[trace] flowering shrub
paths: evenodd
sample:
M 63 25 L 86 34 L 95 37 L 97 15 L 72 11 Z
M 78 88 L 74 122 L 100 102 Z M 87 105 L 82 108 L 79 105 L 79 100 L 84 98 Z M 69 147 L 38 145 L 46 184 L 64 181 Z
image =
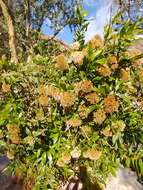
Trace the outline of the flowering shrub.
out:
M 115 172 L 120 163 L 135 170 L 139 176 L 143 176 L 143 74 L 143 61 L 141 51 L 129 48 L 134 40 L 134 35 L 138 32 L 141 25 L 142 24 L 140 20 L 134 23 L 127 21 L 118 28 L 114 23 L 118 21 L 118 17 L 113 20 L 113 27 L 110 25 L 105 28 L 105 37 L 104 42 L 99 36 L 95 36 L 88 44 L 80 47 L 77 41 L 69 51 L 51 56 L 35 56 L 29 64 L 25 63 L 21 63 L 17 66 L 13 65 L 5 60 L 1 60 L 1 76 L 0 85 L 1 89 L 0 96 L 0 144 L 6 154 L 11 161 L 8 171 L 15 172 L 19 177 L 24 178 L 26 186 L 31 186 L 35 189 L 57 189 L 62 182 L 75 175 L 79 176 L 80 167 L 85 165 L 90 180 L 97 183 L 102 186 L 105 182 L 110 173 Z

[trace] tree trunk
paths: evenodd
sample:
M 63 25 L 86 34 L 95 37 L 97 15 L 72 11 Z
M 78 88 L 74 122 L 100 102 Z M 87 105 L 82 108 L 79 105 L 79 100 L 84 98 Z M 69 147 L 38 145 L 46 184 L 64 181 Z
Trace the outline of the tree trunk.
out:
M 16 49 L 16 36 L 15 32 L 14 23 L 12 17 L 8 8 L 8 7 L 4 1 L 5 0 L 0 0 L 0 4 L 4 18 L 5 18 L 7 24 L 9 37 L 9 44 L 11 55 L 12 62 L 13 60 L 16 63 L 18 63 L 18 59 Z
M 24 4 L 26 19 L 26 36 L 29 37 L 29 33 L 31 28 L 31 14 L 30 1 L 29 0 L 25 0 Z

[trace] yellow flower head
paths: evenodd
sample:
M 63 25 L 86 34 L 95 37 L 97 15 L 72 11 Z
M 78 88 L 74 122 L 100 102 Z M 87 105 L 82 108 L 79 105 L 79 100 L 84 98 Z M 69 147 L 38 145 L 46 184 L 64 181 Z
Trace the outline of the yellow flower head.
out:
M 77 40 L 77 42 L 75 42 L 71 44 L 70 45 L 70 49 L 75 51 L 79 50 L 80 46 L 80 44 Z
M 51 96 L 53 98 L 58 101 L 60 100 L 61 93 L 59 89 L 52 85 L 47 85 L 46 88 L 46 94 L 47 96 Z
M 9 133 L 13 133 L 18 134 L 20 133 L 20 128 L 15 124 L 8 124 L 7 127 Z
M 96 92 L 92 92 L 94 93 L 90 93 L 85 96 L 85 99 L 91 104 L 95 104 L 99 102 L 99 97 Z
M 84 55 L 82 51 L 74 51 L 76 52 L 72 52 L 71 55 L 71 59 L 74 63 L 75 65 L 79 67 L 80 66 L 83 64 Z
M 6 152 L 6 154 L 8 158 L 8 159 L 13 160 L 15 156 L 15 154 L 13 150 L 10 150 Z
M 126 123 L 125 125 L 124 121 L 120 120 L 112 124 L 114 129 L 118 131 L 124 131 L 124 130 L 126 126 Z
M 104 111 L 100 109 L 98 110 L 97 111 L 93 113 L 94 122 L 101 125 L 104 121 L 106 119 L 106 115 Z
M 121 69 L 121 79 L 125 81 L 127 81 L 131 79 L 130 73 L 130 69 L 128 68 L 124 69 Z
M 80 83 L 75 84 L 75 92 L 77 93 L 81 92 L 88 93 L 92 91 L 93 89 L 93 85 L 91 81 L 89 80 L 83 80 L 79 82 Z
M 128 93 L 135 93 L 137 90 L 132 84 L 130 81 L 125 83 L 124 84 L 123 89 Z
M 110 65 L 112 70 L 113 69 L 114 70 L 118 68 L 119 65 L 118 64 L 117 57 L 115 56 L 110 56 L 112 57 L 109 57 L 108 62 Z
M 86 48 L 83 48 L 82 52 L 84 56 L 87 56 L 88 52 L 88 47 L 84 47 Z
M 62 94 L 61 92 L 60 101 L 61 105 L 64 107 L 69 107 L 73 105 L 74 105 L 75 101 L 76 101 L 76 97 L 74 93 L 68 92 L 63 92 Z
M 56 164 L 58 165 L 56 166 L 63 167 L 66 165 L 63 159 L 61 157 L 60 160 L 59 158 Z
M 78 109 L 78 113 L 81 118 L 83 119 L 87 118 L 88 114 L 88 108 L 84 105 L 79 105 Z
M 112 70 L 114 70 L 118 68 L 120 66 L 117 64 L 112 64 L 111 67 Z
M 98 68 L 98 72 L 101 76 L 105 76 L 106 77 L 111 75 L 111 71 L 109 67 L 107 66 L 109 65 L 103 65 Z
M 108 63 L 112 65 L 113 64 L 117 64 L 118 60 L 117 62 L 117 57 L 115 56 L 110 56 L 108 60 Z
M 10 134 L 10 140 L 13 142 L 11 143 L 18 144 L 21 142 L 20 133 L 20 129 L 17 125 L 13 124 L 8 124 L 7 127 L 8 131 Z
M 26 143 L 31 146 L 35 144 L 35 140 L 32 136 L 28 136 L 26 139 Z
M 77 127 L 81 126 L 82 122 L 82 120 L 78 118 L 72 118 L 66 121 L 66 125 L 70 127 Z
M 16 144 L 20 144 L 21 143 L 21 139 L 20 136 L 16 135 L 18 136 L 14 135 L 16 136 L 11 136 L 11 139 L 12 143 Z
M 56 55 L 55 60 L 56 62 L 55 67 L 60 70 L 63 71 L 68 70 L 69 69 L 69 65 L 67 64 L 66 59 L 64 55 L 65 54 L 61 54 L 57 56 Z
M 83 153 L 83 157 L 85 158 L 89 158 L 91 160 L 97 160 L 101 157 L 102 153 L 102 152 L 97 150 L 93 148 L 92 149 L 88 149 L 87 151 Z
M 106 96 L 108 97 L 104 99 L 104 105 L 105 109 L 104 109 L 106 113 L 109 113 L 118 111 L 119 105 L 119 103 L 116 99 L 114 95 L 108 95 L 110 96 Z
M 98 48 L 103 47 L 104 43 L 100 35 L 98 35 L 98 34 L 94 36 L 89 42 L 89 43 L 93 49 L 97 49 Z
M 2 84 L 2 91 L 5 93 L 11 92 L 11 85 L 7 84 Z
M 71 154 L 72 158 L 77 159 L 81 156 L 81 151 L 77 146 L 75 149 L 71 151 Z
M 40 87 L 38 89 L 39 94 L 41 95 L 45 95 L 46 93 L 46 85 L 40 85 Z
M 89 126 L 81 126 L 81 128 L 80 129 L 84 137 L 85 135 L 86 137 L 91 134 L 92 134 L 92 128 Z
M 59 158 L 57 162 L 57 166 L 62 167 L 63 167 L 68 164 L 70 163 L 71 158 L 70 154 L 66 153 L 63 153 L 61 157 Z
M 48 106 L 48 97 L 44 95 L 41 95 L 39 98 L 39 104 L 43 106 Z
M 113 135 L 111 130 L 110 127 L 105 127 L 107 128 L 103 129 L 101 133 L 105 136 L 108 137 L 112 137 L 112 135 Z

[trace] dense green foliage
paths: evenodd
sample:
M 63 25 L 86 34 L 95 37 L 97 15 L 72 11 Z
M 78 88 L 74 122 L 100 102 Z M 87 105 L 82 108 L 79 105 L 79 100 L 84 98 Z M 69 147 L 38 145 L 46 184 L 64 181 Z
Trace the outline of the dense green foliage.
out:
M 113 20 L 112 25 L 105 27 L 105 37 L 104 42 L 99 36 L 95 36 L 88 44 L 80 47 L 77 42 L 71 46 L 69 50 L 57 56 L 57 49 L 56 52 L 56 57 L 53 52 L 52 55 L 34 56 L 30 63 L 21 63 L 16 66 L 5 60 L 0 60 L 1 73 L 0 85 L 1 89 L 0 116 L 0 145 L 11 160 L 9 170 L 14 172 L 23 177 L 26 182 L 35 184 L 33 189 L 57 189 L 61 181 L 67 180 L 70 176 L 79 175 L 80 166 L 86 166 L 89 178 L 93 182 L 100 184 L 104 184 L 109 174 L 115 172 L 120 163 L 135 170 L 139 176 L 143 176 L 143 71 L 143 61 L 141 52 L 134 49 L 128 50 L 135 38 L 135 35 L 139 33 L 142 20 L 133 23 L 128 20 L 124 23 L 120 23 L 119 14 Z M 85 186 L 89 182 L 85 180 Z M 121 25 L 116 27 L 116 23 Z

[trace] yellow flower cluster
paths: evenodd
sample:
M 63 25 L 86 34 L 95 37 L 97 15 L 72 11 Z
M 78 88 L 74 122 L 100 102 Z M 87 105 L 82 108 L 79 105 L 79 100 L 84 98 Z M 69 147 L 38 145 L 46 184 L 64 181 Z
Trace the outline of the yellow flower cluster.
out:
M 74 93 L 68 92 L 63 92 L 62 94 L 61 92 L 60 101 L 61 105 L 64 107 L 69 107 L 73 105 L 74 105 L 75 101 L 76 101 L 76 97 Z
M 93 148 L 91 149 L 89 149 L 83 153 L 83 157 L 85 158 L 89 158 L 90 160 L 94 160 L 95 161 L 99 159 L 101 157 L 102 153 L 102 152 L 97 150 Z
M 52 85 L 43 85 L 39 88 L 41 89 L 39 90 L 42 95 L 39 98 L 39 103 L 44 106 L 47 106 L 48 104 L 48 97 L 46 96 L 49 96 L 56 100 L 56 101 L 60 102 L 60 104 L 64 107 L 69 107 L 73 105 L 75 103 L 76 99 L 76 95 L 74 93 L 70 92 L 61 92 L 60 89 L 59 89 L 56 87 Z
M 46 95 L 41 95 L 38 100 L 40 105 L 44 106 L 48 106 L 48 101 L 49 103 L 48 98 Z
M 125 83 L 124 84 L 123 88 L 127 93 L 131 94 L 129 93 L 135 93 L 137 90 L 132 84 L 130 81 Z
M 68 164 L 69 164 L 71 159 L 71 155 L 67 153 L 63 153 L 61 157 L 58 159 L 56 164 L 58 165 L 56 166 L 63 167 Z
M 99 97 L 96 92 L 92 92 L 92 93 L 87 94 L 85 97 L 86 100 L 91 104 L 95 104 L 99 102 Z
M 101 125 L 105 120 L 106 119 L 106 115 L 104 111 L 105 110 L 100 109 L 98 110 L 97 111 L 93 113 L 93 116 L 94 122 Z
M 108 59 L 108 63 L 111 67 L 113 70 L 117 69 L 119 65 L 118 64 L 117 57 L 115 56 L 110 56 Z
M 71 157 L 75 159 L 78 159 L 81 155 L 81 150 L 77 147 L 75 148 L 71 151 Z
M 59 54 L 61 55 L 56 56 L 55 59 L 56 64 L 55 65 L 56 68 L 62 71 L 64 71 L 69 69 L 69 65 L 67 64 L 66 59 L 64 54 Z
M 7 127 L 8 131 L 10 134 L 10 138 L 12 142 L 12 143 L 17 144 L 19 144 L 21 140 L 20 135 L 20 128 L 15 124 L 8 124 Z
M 80 66 L 83 64 L 84 55 L 82 51 L 74 51 L 76 52 L 72 52 L 71 55 L 71 59 L 74 63 L 75 65 L 79 67 Z
M 7 84 L 3 83 L 5 84 L 2 84 L 2 91 L 5 93 L 11 92 L 11 85 Z
M 46 89 L 46 94 L 47 96 L 51 96 L 53 98 L 57 101 L 61 100 L 60 99 L 61 94 L 60 90 L 56 87 L 52 85 L 47 85 L 45 89 Z
M 42 95 L 46 95 L 46 85 L 40 85 L 38 89 L 39 94 Z
M 26 139 L 26 144 L 30 145 L 31 146 L 35 144 L 35 140 L 34 137 L 30 136 L 29 135 Z
M 105 109 L 104 109 L 106 113 L 110 113 L 118 111 L 119 105 L 119 103 L 116 99 L 114 95 L 111 95 L 107 96 L 104 100 L 104 105 Z
M 66 121 L 66 125 L 69 127 L 77 127 L 81 126 L 82 122 L 83 121 L 79 118 L 72 118 Z
M 88 52 L 88 47 L 86 47 L 82 49 L 82 52 L 84 56 L 87 56 Z
M 116 122 L 111 125 L 113 125 L 113 129 L 116 131 L 124 131 L 124 130 L 126 126 L 127 125 L 123 122 L 125 121 L 120 120 L 118 121 L 116 121 Z
M 78 112 L 79 116 L 83 119 L 87 118 L 88 114 L 88 107 L 87 107 L 84 105 L 79 105 L 78 110 Z
M 111 71 L 109 67 L 107 66 L 109 65 L 104 65 L 106 64 L 103 65 L 98 68 L 98 72 L 101 76 L 105 76 L 106 77 L 111 75 Z
M 6 153 L 6 154 L 9 160 L 10 158 L 10 160 L 14 159 L 15 154 L 13 150 L 8 150 Z
M 110 56 L 108 59 L 108 63 L 112 65 L 112 64 L 116 64 L 117 62 L 117 57 L 113 55 L 114 56 Z
M 128 68 L 124 69 L 121 69 L 121 79 L 125 81 L 127 81 L 131 79 L 130 73 L 130 69 Z
M 105 136 L 108 137 L 112 137 L 113 134 L 109 126 L 108 126 L 104 129 L 103 129 L 101 133 Z
M 83 136 L 87 136 L 86 137 L 92 133 L 92 128 L 91 127 L 86 125 L 87 126 L 81 126 L 80 130 L 81 130 Z
M 74 43 L 70 44 L 70 49 L 74 51 L 75 51 L 79 50 L 80 46 L 80 43 L 78 42 L 72 42 Z
M 75 92 L 77 93 L 81 92 L 88 93 L 92 91 L 93 89 L 93 85 L 91 81 L 89 80 L 83 80 L 79 82 L 80 83 L 75 84 Z
M 98 48 L 103 47 L 104 43 L 104 42 L 100 35 L 96 34 L 98 35 L 95 35 L 89 42 L 89 43 L 93 49 L 97 49 Z

